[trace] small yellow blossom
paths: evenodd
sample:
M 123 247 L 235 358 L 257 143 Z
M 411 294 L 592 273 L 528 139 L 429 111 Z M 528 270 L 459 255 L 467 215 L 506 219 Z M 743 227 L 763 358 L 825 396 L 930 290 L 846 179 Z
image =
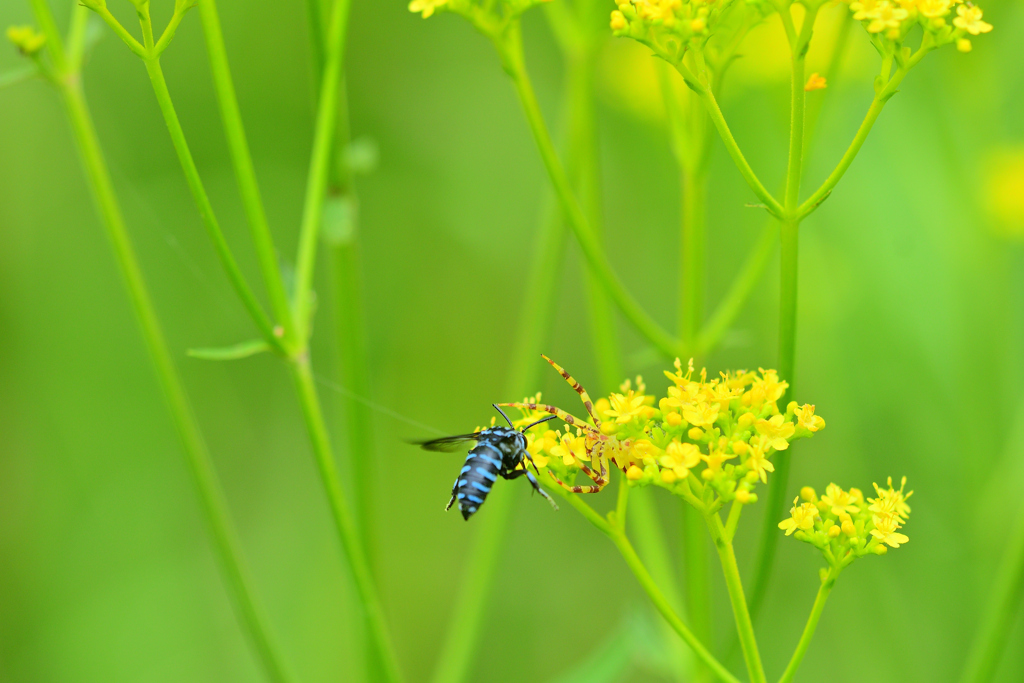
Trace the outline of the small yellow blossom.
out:
M 692 425 L 699 427 L 711 427 L 719 417 L 720 407 L 718 403 L 707 403 L 703 401 L 695 404 L 684 406 L 682 410 L 682 415 L 684 419 Z
M 745 464 L 751 471 L 756 472 L 762 483 L 767 483 L 767 476 L 766 472 L 774 472 L 774 466 L 766 457 L 765 453 L 767 441 L 766 437 L 762 437 L 750 450 L 750 456 Z
M 993 28 L 992 24 L 982 21 L 982 11 L 979 7 L 973 6 L 961 5 L 957 7 L 957 17 L 953 19 L 953 23 L 956 27 L 964 30 L 972 35 L 976 36 L 980 34 L 990 32 Z
M 534 463 L 538 468 L 547 466 L 550 458 L 544 451 L 550 452 L 551 448 L 555 447 L 558 442 L 558 437 L 556 432 L 552 430 L 547 430 L 543 435 L 539 436 L 531 432 L 527 434 L 527 450 L 530 454 Z
M 830 507 L 833 514 L 838 516 L 844 512 L 853 514 L 859 512 L 859 508 L 854 504 L 854 500 L 850 492 L 846 492 L 841 487 L 831 482 L 826 489 L 826 494 L 821 499 L 824 504 Z
M 558 444 L 548 449 L 552 456 L 563 458 L 562 459 L 564 466 L 571 466 L 576 464 L 576 460 L 584 461 L 589 459 L 586 448 L 586 438 L 580 435 L 574 436 L 567 434 L 562 436 Z
M 687 469 L 691 469 L 701 462 L 701 454 L 700 450 L 696 445 L 689 443 L 683 443 L 676 441 L 672 441 L 666 448 L 666 454 L 663 459 L 666 466 L 671 467 L 681 466 Z
M 910 540 L 906 535 L 902 534 L 897 531 L 901 526 L 898 515 L 894 513 L 877 515 L 873 515 L 872 519 L 875 529 L 870 530 L 871 535 L 893 548 L 898 548 L 902 543 L 906 543 Z
M 768 446 L 778 451 L 786 450 L 789 445 L 788 439 L 793 436 L 796 427 L 793 423 L 785 421 L 784 415 L 779 414 L 774 416 L 768 420 L 760 420 L 755 423 L 755 427 L 757 432 L 768 439 Z
M 903 477 L 901 483 L 901 487 L 898 491 L 893 489 L 891 476 L 887 481 L 889 489 L 881 489 L 877 484 L 873 484 L 879 498 L 867 499 L 870 504 L 869 510 L 877 515 L 895 514 L 902 520 L 906 520 L 912 510 L 905 501 L 913 495 L 913 491 L 904 494 L 904 490 L 907 479 Z
M 858 21 L 862 21 L 870 18 L 870 14 L 877 8 L 880 0 L 858 0 L 850 4 L 851 11 L 854 12 L 854 19 Z
M 918 9 L 921 15 L 928 18 L 937 18 L 945 16 L 949 13 L 953 4 L 953 0 L 919 0 L 918 5 Z
M 791 510 L 791 517 L 779 523 L 778 527 L 786 531 L 786 536 L 788 536 L 798 529 L 806 531 L 812 529 L 815 518 L 819 515 L 817 507 L 810 503 L 799 504 L 799 498 L 794 498 L 794 506 Z
M 644 397 L 643 393 L 637 394 L 630 388 L 625 395 L 616 393 L 611 394 L 609 398 L 611 405 L 611 409 L 606 411 L 607 416 L 615 417 L 616 424 L 625 424 L 631 421 L 635 417 L 640 415 L 645 412 Z
M 956 49 L 962 53 L 969 53 L 972 49 L 972 45 L 970 40 L 966 38 L 961 38 L 956 41 Z
M 851 519 L 847 518 L 841 522 L 841 528 L 843 533 L 850 537 L 854 537 L 858 534 L 856 528 Z
M 813 72 L 804 87 L 805 91 L 809 92 L 827 88 L 827 79 L 816 72 Z
M 868 32 L 873 33 L 879 33 L 890 28 L 894 28 L 898 29 L 902 21 L 908 18 L 909 14 L 905 9 L 895 7 L 887 0 L 881 0 L 873 11 L 867 14 L 871 20 L 867 28 Z
M 626 473 L 627 478 L 633 481 L 636 481 L 644 477 L 644 471 L 635 465 L 631 465 L 628 469 Z
M 683 422 L 683 417 L 678 413 L 674 412 L 670 412 L 666 414 L 664 419 L 666 423 L 673 427 L 681 425 Z
M 754 379 L 750 389 L 743 395 L 742 400 L 744 404 L 758 409 L 766 402 L 773 403 L 782 397 L 789 385 L 784 381 L 780 381 L 776 371 L 771 369 L 767 370 L 759 368 L 761 376 Z
M 424 19 L 429 18 L 434 13 L 436 9 L 446 4 L 449 0 L 412 0 L 408 6 L 409 11 L 414 13 L 421 12 Z
M 805 486 L 800 489 L 800 498 L 808 502 L 816 503 L 817 499 L 816 491 L 811 486 Z
M 621 11 L 616 10 L 611 12 L 610 28 L 614 31 L 624 30 L 628 27 L 628 23 Z
M 739 489 L 735 495 L 735 499 L 742 504 L 746 504 L 750 502 L 751 498 L 751 495 L 749 491 L 745 489 Z
M 701 454 L 702 459 L 704 459 L 707 464 L 707 469 L 704 474 L 709 472 L 713 474 L 719 470 L 724 462 L 737 457 L 735 454 L 729 454 L 723 451 L 716 451 L 707 455 Z
M 840 535 L 841 531 L 840 526 L 832 524 L 828 529 L 828 535 L 832 538 L 836 538 Z
M 815 432 L 826 426 L 824 419 L 819 416 L 815 415 L 815 406 L 810 404 L 805 404 L 797 409 L 795 413 L 797 420 L 797 426 L 804 428 L 811 432 Z

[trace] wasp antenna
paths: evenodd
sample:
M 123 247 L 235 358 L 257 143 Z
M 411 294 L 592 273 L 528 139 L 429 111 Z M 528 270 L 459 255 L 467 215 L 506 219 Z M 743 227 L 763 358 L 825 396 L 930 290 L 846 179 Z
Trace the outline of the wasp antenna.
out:
M 505 418 L 511 428 L 515 429 L 511 421 L 501 408 L 496 403 L 491 405 Z
M 557 415 L 551 415 L 547 416 L 528 425 L 521 430 L 524 433 L 533 427 L 539 424 L 549 421 L 558 417 Z

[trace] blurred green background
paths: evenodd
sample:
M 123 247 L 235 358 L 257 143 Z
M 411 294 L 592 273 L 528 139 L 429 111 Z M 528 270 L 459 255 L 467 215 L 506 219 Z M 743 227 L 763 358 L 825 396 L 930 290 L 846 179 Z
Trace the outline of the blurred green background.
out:
M 989 0 L 984 16 L 996 26 L 966 56 L 948 48 L 929 56 L 905 81 L 837 191 L 802 228 L 796 399 L 816 404 L 829 429 L 795 448 L 790 487 L 859 486 L 906 474 L 915 493 L 907 547 L 856 563 L 838 582 L 801 672 L 800 680 L 953 681 L 958 675 L 1012 525 L 1021 513 L 1024 482 L 1024 198 L 1024 3 Z M 38 80 L 0 91 L 0 678 L 5 681 L 250 681 L 262 678 L 228 601 L 187 471 L 84 181 L 63 110 L 53 88 Z M 376 141 L 380 166 L 358 182 L 374 402 L 447 433 L 462 433 L 490 420 L 492 401 L 508 401 L 506 370 L 547 181 L 515 96 L 490 47 L 465 21 L 444 13 L 425 22 L 397 1 L 354 0 L 348 56 L 352 135 Z M 290 384 L 278 361 L 268 355 L 221 365 L 185 358 L 185 348 L 230 344 L 255 334 L 208 245 L 140 62 L 107 32 L 85 68 L 86 90 L 143 267 L 222 477 L 258 587 L 293 669 L 306 681 L 344 680 L 360 647 L 352 635 L 346 574 Z M 556 678 L 638 618 L 657 624 L 615 548 L 566 505 L 557 514 L 519 482 L 502 487 L 518 499 L 470 680 L 531 681 Z M 380 587 L 408 680 L 425 681 L 433 668 L 483 512 L 470 523 L 443 511 L 461 455 L 419 452 L 404 441 L 433 435 L 377 412 L 373 487 Z M 668 327 L 675 311 L 678 185 L 649 59 L 640 48 L 610 40 L 602 60 L 599 118 L 609 252 L 631 291 Z M 293 254 L 312 134 L 312 92 L 304 2 L 220 0 L 227 44 L 270 220 L 283 253 Z M 188 16 L 163 61 L 184 127 L 225 228 L 248 274 L 257 273 L 216 107 L 198 16 Z M 769 188 L 781 183 L 786 145 L 788 73 L 770 26 L 755 32 L 722 103 L 741 145 Z M 716 140 L 709 205 L 708 307 L 715 305 L 763 224 L 764 213 L 743 207 L 752 197 Z M 821 560 L 811 547 L 784 541 L 757 632 L 767 669 L 777 675 L 788 660 L 813 600 Z M 856 26 L 843 69 L 817 97 L 826 97 L 804 187 L 816 186 L 842 154 L 869 103 L 877 58 Z M 710 370 L 776 364 L 777 255 L 719 351 L 696 361 Z M 588 333 L 578 249 L 570 242 L 546 350 L 595 393 L 599 390 Z M 556 121 L 563 67 L 541 10 L 525 19 L 528 62 L 549 120 Z M 664 362 L 644 361 L 644 345 L 620 318 L 624 368 L 662 392 Z M 653 629 L 621 680 L 659 680 L 660 631 Z M 314 352 L 319 375 L 335 382 L 329 307 L 321 307 Z M 1024 626 L 1018 614 L 998 680 L 1024 680 Z M 727 643 L 732 623 L 723 584 L 715 579 L 716 643 Z M 678 558 L 679 505 L 657 489 L 663 524 Z M 760 509 L 741 524 L 739 563 L 749 571 Z M 574 406 L 571 391 L 543 367 L 539 389 L 560 405 Z M 27 3 L 0 2 L 0 26 L 31 22 Z M 14 49 L 3 49 L 0 69 L 19 65 Z M 334 416 L 341 396 L 321 387 Z M 157 17 L 169 15 L 170 1 L 154 0 Z M 54 7 L 63 27 L 71 2 Z

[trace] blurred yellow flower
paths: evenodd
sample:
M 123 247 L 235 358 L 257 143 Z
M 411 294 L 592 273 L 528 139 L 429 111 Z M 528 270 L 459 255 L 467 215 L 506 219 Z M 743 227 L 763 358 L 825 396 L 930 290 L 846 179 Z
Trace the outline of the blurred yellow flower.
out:
M 957 7 L 957 17 L 953 19 L 953 23 L 956 27 L 964 30 L 971 34 L 976 36 L 980 34 L 990 32 L 993 28 L 992 24 L 982 21 L 982 10 L 976 6 L 961 5 Z
M 803 89 L 808 92 L 827 88 L 827 79 L 816 72 L 813 72 L 810 76 Z
M 887 0 L 881 0 L 875 8 L 866 15 L 871 20 L 867 28 L 868 32 L 873 33 L 878 33 L 890 28 L 899 28 L 902 21 L 908 18 L 909 14 L 905 9 L 896 7 Z
M 767 472 L 774 472 L 774 465 L 767 459 L 765 454 L 767 441 L 766 437 L 762 437 L 750 450 L 750 456 L 745 464 L 754 472 L 756 472 L 762 483 L 767 483 Z
M 409 11 L 415 13 L 421 12 L 424 19 L 429 18 L 434 13 L 436 9 L 446 4 L 449 0 L 412 0 L 408 6 Z
M 856 504 L 852 492 L 847 492 L 834 483 L 830 483 L 826 489 L 826 493 L 821 498 L 822 502 L 831 508 L 832 515 L 839 515 L 845 512 L 850 514 L 854 514 L 860 511 Z

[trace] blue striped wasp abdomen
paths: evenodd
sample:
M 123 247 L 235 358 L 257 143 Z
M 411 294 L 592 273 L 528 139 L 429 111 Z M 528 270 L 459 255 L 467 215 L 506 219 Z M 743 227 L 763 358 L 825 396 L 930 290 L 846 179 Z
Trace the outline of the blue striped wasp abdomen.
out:
M 525 427 L 522 431 L 516 430 L 501 408 L 494 404 L 495 409 L 508 421 L 509 427 L 495 426 L 473 433 L 448 437 L 417 443 L 426 450 L 451 452 L 470 442 L 476 443 L 469 451 L 464 464 L 453 486 L 450 499 L 445 509 L 449 510 L 456 501 L 459 505 L 459 509 L 466 521 L 482 506 L 498 477 L 509 480 L 525 476 L 535 491 L 541 494 L 557 510 L 557 506 L 549 494 L 540 488 L 538 480 L 527 467 L 532 465 L 537 470 L 527 449 L 526 430 L 557 417 L 553 414 Z

